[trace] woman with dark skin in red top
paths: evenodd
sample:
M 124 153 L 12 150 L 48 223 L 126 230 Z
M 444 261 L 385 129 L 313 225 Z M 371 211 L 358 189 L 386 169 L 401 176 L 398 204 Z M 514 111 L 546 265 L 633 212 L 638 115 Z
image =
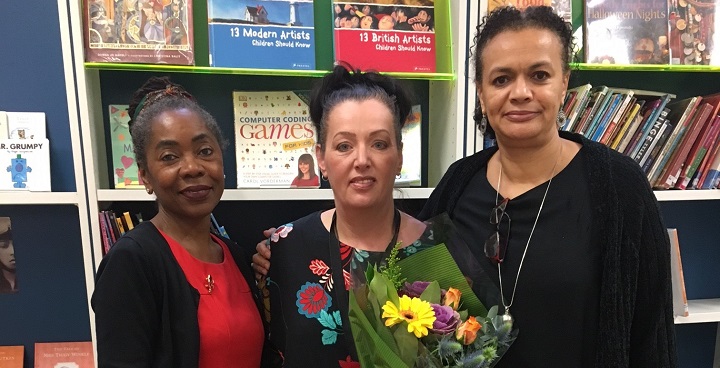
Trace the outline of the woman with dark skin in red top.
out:
M 140 176 L 148 194 L 156 196 L 158 214 L 149 221 L 143 222 L 120 238 L 104 258 L 99 268 L 92 305 L 96 318 L 98 361 L 100 367 L 202 367 L 255 367 L 272 366 L 274 356 L 265 341 L 266 334 L 260 312 L 259 293 L 255 285 L 246 255 L 234 242 L 211 234 L 211 213 L 223 195 L 224 183 L 222 148 L 225 142 L 213 117 L 196 103 L 189 93 L 166 78 L 151 78 L 134 96 L 129 109 L 131 133 Z

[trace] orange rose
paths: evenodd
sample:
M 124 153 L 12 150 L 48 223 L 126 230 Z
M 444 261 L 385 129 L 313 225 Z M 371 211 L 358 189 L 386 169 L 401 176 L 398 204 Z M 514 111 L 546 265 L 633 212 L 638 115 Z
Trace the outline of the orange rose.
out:
M 444 303 L 445 306 L 449 306 L 456 310 L 459 308 L 461 295 L 461 291 L 457 289 L 453 288 L 449 288 L 445 294 Z
M 461 341 L 464 345 L 468 345 L 474 342 L 477 336 L 477 332 L 482 328 L 481 324 L 476 320 L 474 316 L 470 316 L 467 320 L 460 325 L 457 330 L 456 335 L 457 340 Z

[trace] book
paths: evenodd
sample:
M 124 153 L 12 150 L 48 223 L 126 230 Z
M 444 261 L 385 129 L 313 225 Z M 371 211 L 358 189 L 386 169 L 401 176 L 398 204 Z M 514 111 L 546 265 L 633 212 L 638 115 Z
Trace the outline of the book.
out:
M 7 115 L 5 111 L 0 111 L 0 139 L 8 139 L 9 137 L 9 132 L 7 119 Z
M 720 117 L 716 116 L 708 121 L 702 129 L 695 141 L 685 162 L 682 166 L 682 171 L 675 184 L 675 188 L 683 190 L 689 187 L 691 180 L 708 151 L 713 142 L 715 141 L 720 133 Z
M 424 1 L 422 6 L 405 6 L 401 0 L 382 1 L 378 0 L 373 2 L 349 2 L 335 1 L 331 4 L 334 18 L 334 58 L 336 62 L 345 63 L 355 68 L 385 72 L 415 72 L 432 73 L 436 71 L 435 17 L 433 1 Z
M 44 343 L 35 343 L 34 368 L 94 368 L 95 366 L 92 342 L 66 342 Z
M 0 346 L 0 368 L 23 368 L 24 354 L 24 346 Z
M 717 189 L 720 182 L 720 144 L 717 144 L 715 149 L 714 156 L 712 156 L 712 161 L 710 161 L 706 171 L 705 175 L 699 183 L 700 189 Z
M 608 64 L 669 64 L 668 37 L 668 16 L 666 0 L 609 0 L 605 1 L 589 1 L 585 2 L 584 34 L 585 38 L 585 59 L 587 63 Z
M 234 91 L 232 96 L 234 112 L 234 127 L 236 144 L 237 188 L 280 188 L 301 187 L 318 188 L 320 179 L 315 153 L 316 133 L 310 117 L 307 102 L 309 97 L 307 91 L 270 91 L 260 92 Z
M 512 6 L 523 10 L 529 6 L 548 6 L 552 7 L 554 12 L 561 17 L 567 22 L 572 22 L 572 4 L 570 0 L 536 0 L 532 1 L 516 0 L 488 0 L 488 13 L 499 7 Z
M 0 173 L 0 190 L 19 190 L 45 192 L 51 191 L 50 158 L 49 139 L 6 139 L 0 141 L 0 167 L 4 168 Z
M 115 189 L 140 189 L 145 188 L 138 173 L 138 167 L 134 155 L 133 146 L 128 124 L 130 117 L 128 114 L 128 105 L 116 105 L 112 104 L 108 106 L 109 114 L 109 119 L 107 129 L 110 141 L 111 157 L 112 184 Z
M 683 0 L 669 0 L 669 21 L 670 31 L 669 35 L 670 63 L 674 65 L 720 65 L 720 59 L 714 56 L 714 23 L 716 1 L 700 2 L 687 2 Z
M 210 65 L 216 67 L 274 69 L 315 70 L 315 62 L 314 8 L 312 0 L 207 0 L 208 13 L 209 57 Z
M 665 108 L 652 125 L 648 134 L 641 144 L 639 149 L 633 159 L 641 166 L 645 163 L 648 158 L 648 156 L 658 142 L 658 139 L 662 136 L 663 132 L 668 126 L 666 117 L 670 110 Z
M 671 271 L 671 283 L 673 299 L 673 312 L 674 316 L 682 316 L 687 317 L 689 314 L 688 304 L 685 287 L 682 265 L 678 234 L 677 229 L 673 228 L 667 229 L 670 241 Z
M 194 50 L 192 8 L 192 0 L 139 1 L 135 0 L 86 0 L 84 11 L 85 61 L 95 62 L 194 65 Z
M 395 178 L 395 187 L 420 186 L 422 178 L 422 132 L 421 128 L 422 122 L 421 105 L 414 105 L 409 116 L 402 129 L 403 155 L 403 163 L 400 176 Z
M 720 150 L 720 136 L 718 136 L 711 144 L 709 149 L 702 161 L 691 181 L 692 189 L 702 189 L 703 182 L 707 175 L 711 165 Z M 716 119 L 720 118 L 719 115 Z
M 44 112 L 6 112 L 7 121 L 8 137 L 10 139 L 42 139 L 46 138 L 46 120 Z
M 0 272 L 0 294 L 16 293 L 18 290 L 15 250 L 13 242 L 13 237 L 10 217 L 0 217 L 0 267 L 3 272 Z M 0 362 L 0 368 L 2 365 L 0 360 Z
M 643 171 L 648 179 L 649 181 L 650 175 L 650 171 L 655 161 L 658 157 L 661 151 L 671 134 L 675 126 L 675 124 L 669 119 L 665 118 L 660 132 L 658 132 L 659 136 L 655 138 L 654 144 L 649 153 L 644 159 L 644 162 L 641 161 L 641 166 Z

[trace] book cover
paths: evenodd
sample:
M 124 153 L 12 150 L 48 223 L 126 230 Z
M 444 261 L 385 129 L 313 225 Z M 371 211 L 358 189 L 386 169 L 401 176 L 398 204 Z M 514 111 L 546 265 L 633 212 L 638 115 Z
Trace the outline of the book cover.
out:
M 649 181 L 650 179 L 650 171 L 674 129 L 675 125 L 672 121 L 668 119 L 664 119 L 663 127 L 661 129 L 660 135 L 656 138 L 654 146 L 646 157 L 645 163 L 641 163 L 642 169 Z
M 34 368 L 95 368 L 92 342 L 87 342 L 68 342 L 46 343 L 35 343 Z
M 128 124 L 130 117 L 128 114 L 128 105 L 109 105 L 109 122 L 107 127 L 107 131 L 110 138 L 111 157 L 112 161 L 110 166 L 113 178 L 112 182 L 114 189 L 143 189 L 144 186 L 139 176 L 137 163 L 134 156 L 132 141 Z
M 46 138 L 46 118 L 44 112 L 6 112 L 7 122 L 8 138 L 13 139 L 42 139 Z
M 406 6 L 402 0 L 378 1 L 372 2 L 342 2 L 336 1 L 332 3 L 334 27 L 334 56 L 336 61 L 346 63 L 355 68 L 385 72 L 416 72 L 431 73 L 436 71 L 435 17 L 433 0 L 418 1 L 419 6 Z
M 16 275 L 16 261 L 13 240 L 11 222 L 10 217 L 0 217 L 0 294 L 5 293 L 14 293 L 18 291 L 18 287 Z M 2 367 L 2 353 L 0 349 L 0 367 Z M 22 366 L 22 359 L 20 362 L 20 366 Z M 20 355 L 22 358 L 22 351 Z
M 307 70 L 315 70 L 315 45 L 313 0 L 207 0 L 209 20 L 208 24 L 210 65 L 216 67 Z
M 548 6 L 552 7 L 555 13 L 561 17 L 567 22 L 572 22 L 572 2 L 569 0 L 534 0 L 530 1 L 526 0 L 488 0 L 488 13 L 499 7 L 512 6 L 520 9 L 524 9 L 530 6 Z
M 9 138 L 9 132 L 7 119 L 7 115 L 5 111 L 0 111 L 0 139 L 5 139 Z
M 24 354 L 24 346 L 0 346 L 0 368 L 23 368 Z
M 591 1 L 585 2 L 585 20 L 584 24 L 585 46 L 585 59 L 587 63 L 612 64 L 669 64 L 668 37 L 668 15 L 667 0 L 608 0 L 606 1 Z
M 192 0 L 86 0 L 85 5 L 85 46 L 86 60 L 90 62 L 169 64 L 187 65 L 194 65 L 194 50 L 192 22 Z
M 0 190 L 13 190 L 36 191 L 47 192 L 51 191 L 50 158 L 49 142 L 48 139 L 8 139 L 4 140 L 0 140 L 0 167 L 6 168 L 0 171 Z
M 307 91 L 273 91 L 257 92 L 233 91 L 234 124 L 236 147 L 237 183 L 238 188 L 280 188 L 301 187 L 318 188 L 320 179 L 315 154 L 316 133 L 309 115 Z
M 673 299 L 673 312 L 674 316 L 683 316 L 687 317 L 689 314 L 688 304 L 685 287 L 679 243 L 677 229 L 673 228 L 667 229 L 670 241 L 671 259 L 671 283 Z
M 399 177 L 396 177 L 395 186 L 397 187 L 420 186 L 422 178 L 422 134 L 421 125 L 422 122 L 421 105 L 414 105 L 409 116 L 404 125 L 402 131 L 403 153 L 403 163 L 401 172 Z
M 710 166 L 717 155 L 720 148 L 720 135 L 714 139 L 691 181 L 691 185 L 693 189 L 702 189 L 702 185 L 704 180 L 708 173 Z M 720 119 L 720 116 L 716 116 L 715 119 Z
M 714 19 L 716 11 L 717 2 L 713 0 L 700 2 L 680 0 L 669 0 L 669 21 L 670 31 L 669 35 L 670 53 L 670 63 L 674 65 L 720 65 L 720 58 L 714 55 Z

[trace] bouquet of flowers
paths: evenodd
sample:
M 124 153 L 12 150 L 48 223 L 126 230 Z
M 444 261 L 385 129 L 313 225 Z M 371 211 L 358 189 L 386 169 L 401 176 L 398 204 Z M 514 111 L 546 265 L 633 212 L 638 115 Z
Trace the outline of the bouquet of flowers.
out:
M 398 255 L 401 250 L 398 243 L 380 267 L 368 266 L 364 276 L 365 280 L 353 280 L 353 289 L 350 295 L 349 316 L 353 337 L 361 365 L 367 367 L 493 367 L 513 342 L 517 334 L 511 323 L 503 320 L 497 313 L 497 306 L 486 309 L 474 292 L 445 244 L 440 243 L 400 260 Z

